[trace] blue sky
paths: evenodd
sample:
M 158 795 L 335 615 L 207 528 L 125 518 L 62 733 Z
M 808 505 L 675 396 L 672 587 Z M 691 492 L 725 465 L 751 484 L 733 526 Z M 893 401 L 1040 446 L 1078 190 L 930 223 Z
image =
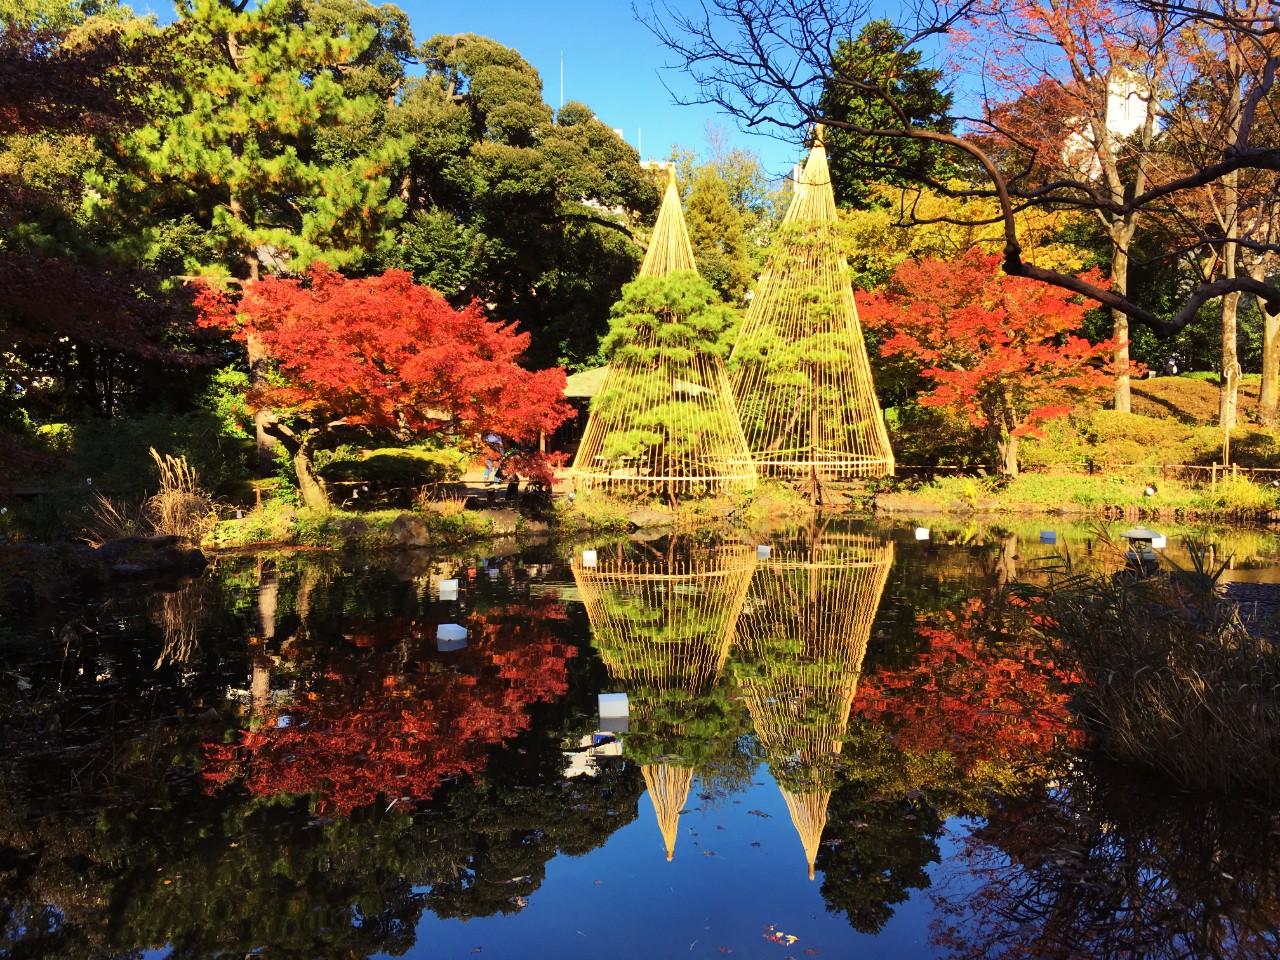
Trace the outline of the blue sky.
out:
M 770 137 L 741 133 L 732 122 L 709 107 L 675 105 L 667 88 L 692 92 L 682 72 L 662 69 L 670 57 L 650 31 L 632 17 L 629 0 L 483 0 L 443 3 L 426 0 L 402 0 L 399 4 L 409 15 L 415 36 L 420 42 L 435 34 L 469 32 L 488 36 L 519 51 L 542 74 L 545 101 L 557 108 L 560 97 L 560 56 L 564 56 L 564 98 L 586 102 L 603 122 L 622 131 L 627 142 L 642 149 L 642 157 L 663 158 L 675 143 L 703 152 L 706 121 L 727 126 L 735 144 L 758 151 L 770 174 L 783 175 L 802 154 L 799 148 Z
M 608 126 L 621 130 L 627 142 L 641 150 L 642 159 L 667 157 L 675 144 L 704 153 L 707 122 L 726 128 L 734 145 L 756 151 L 770 176 L 783 178 L 805 154 L 795 140 L 741 131 L 732 119 L 707 106 L 678 106 L 671 91 L 688 96 L 695 92 L 687 77 L 679 70 L 664 69 L 672 58 L 648 29 L 632 16 L 630 0 L 401 0 L 395 4 L 408 13 L 415 38 L 419 43 L 436 34 L 473 33 L 489 37 L 515 49 L 541 73 L 545 101 L 555 109 L 560 103 L 562 54 L 564 99 L 585 102 Z M 154 13 L 163 23 L 173 20 L 173 8 L 164 0 L 133 0 L 132 7 L 141 13 Z

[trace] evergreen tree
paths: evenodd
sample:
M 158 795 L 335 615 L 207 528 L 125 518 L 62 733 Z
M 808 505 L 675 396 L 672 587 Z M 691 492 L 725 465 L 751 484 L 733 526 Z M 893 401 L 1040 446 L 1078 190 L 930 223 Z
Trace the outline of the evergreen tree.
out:
M 887 20 L 869 21 L 855 39 L 843 41 L 837 46 L 819 104 L 821 115 L 836 123 L 843 121 L 867 129 L 900 129 L 902 122 L 876 90 L 881 89 L 907 112 L 906 121 L 913 127 L 951 133 L 954 126 L 950 111 L 952 97 L 937 88 L 943 71 L 919 66 L 923 55 L 917 50 L 903 50 L 905 36 Z M 877 203 L 872 184 L 915 185 L 929 180 L 947 180 L 955 171 L 931 143 L 917 139 L 870 137 L 832 126 L 826 134 L 832 183 L 842 205 L 864 208 Z
M 737 327 L 735 314 L 720 302 L 710 284 L 694 273 L 677 272 L 664 277 L 643 276 L 624 287 L 622 299 L 614 306 L 609 332 L 601 347 L 619 373 L 593 401 L 592 415 L 627 424 L 627 429 L 609 431 L 601 453 L 606 459 L 627 458 L 660 465 L 661 477 L 689 476 L 707 453 L 731 447 L 734 424 L 726 421 L 707 372 L 708 360 L 727 357 Z
M 700 274 L 708 280 L 727 303 L 740 303 L 754 277 L 754 265 L 742 217 L 732 204 L 728 184 L 715 168 L 703 165 L 694 172 L 685 212 L 686 224 Z
M 384 104 L 372 93 L 348 94 L 338 77 L 368 50 L 377 30 L 367 18 L 331 18 L 320 25 L 296 14 L 296 7 L 285 0 L 268 0 L 256 7 L 219 0 L 193 0 L 180 6 L 178 20 L 163 31 L 162 59 L 173 72 L 172 83 L 151 86 L 152 121 L 121 140 L 121 161 L 127 172 L 99 187 L 116 214 L 133 217 L 140 209 L 159 221 L 188 215 L 205 232 L 222 269 L 255 279 L 262 267 L 293 272 L 318 257 L 337 264 L 348 263 L 378 244 L 387 222 L 404 208 L 392 192 L 390 174 L 403 160 L 399 141 L 379 141 L 370 152 L 318 148 L 318 139 L 325 131 L 373 126 Z M 215 263 L 188 264 L 192 271 L 213 270 Z

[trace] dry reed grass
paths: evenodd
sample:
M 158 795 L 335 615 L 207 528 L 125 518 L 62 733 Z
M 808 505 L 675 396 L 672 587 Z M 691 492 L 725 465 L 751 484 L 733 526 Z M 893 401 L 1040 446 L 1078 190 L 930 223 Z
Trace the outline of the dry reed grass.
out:
M 142 505 L 132 501 L 113 500 L 95 491 L 93 501 L 89 506 L 89 514 L 84 533 L 86 541 L 95 548 L 110 541 L 140 534 L 147 530 L 148 524 Z
M 160 627 L 163 637 L 163 645 L 153 668 L 158 669 L 167 662 L 179 666 L 185 665 L 191 661 L 199 646 L 199 632 L 209 606 L 208 589 L 209 580 L 195 579 L 175 591 L 160 593 L 152 598 L 150 606 L 151 620 Z
M 1253 794 L 1280 799 L 1280 654 L 1269 640 L 1251 634 L 1239 620 L 1234 604 L 1217 594 L 1216 583 L 1222 569 L 1206 569 L 1203 551 L 1192 548 L 1192 569 L 1174 567 L 1153 578 L 1073 574 L 1069 564 L 1050 578 L 1047 586 L 1017 585 L 1012 591 L 1034 630 L 1050 641 L 1060 662 L 1075 669 L 1080 680 L 1075 699 L 1076 712 L 1106 755 L 1164 773 L 1183 786 L 1204 792 Z
M 179 536 L 198 542 L 210 530 L 215 518 L 212 500 L 201 490 L 196 472 L 187 462 L 185 456 L 160 455 L 153 447 L 148 450 L 159 471 L 160 491 L 147 499 L 143 508 L 155 534 Z

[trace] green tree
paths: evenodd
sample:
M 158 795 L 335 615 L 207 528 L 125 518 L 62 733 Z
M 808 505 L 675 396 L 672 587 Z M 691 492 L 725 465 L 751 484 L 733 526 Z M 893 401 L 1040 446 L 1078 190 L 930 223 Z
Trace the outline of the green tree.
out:
M 818 107 L 824 117 L 870 129 L 893 129 L 904 122 L 913 127 L 951 134 L 955 124 L 950 114 L 952 96 L 938 90 L 943 71 L 920 66 L 922 55 L 919 50 L 904 49 L 905 35 L 886 19 L 868 22 L 854 40 L 842 40 L 836 48 Z M 834 127 L 825 134 L 833 186 L 841 204 L 864 209 L 885 202 L 872 187 L 878 183 L 907 186 L 949 179 L 956 171 L 932 142 L 909 138 L 869 137 Z
M 709 360 L 727 357 L 737 326 L 735 314 L 720 302 L 710 284 L 694 273 L 677 272 L 664 277 L 643 276 L 628 284 L 614 309 L 609 331 L 601 348 L 619 373 L 594 399 L 591 414 L 627 424 L 627 429 L 611 430 L 605 438 L 601 454 L 607 459 L 634 458 L 643 462 L 661 464 L 660 476 L 680 476 L 708 450 L 724 450 L 731 442 L 721 434 L 737 425 L 725 423 L 722 409 L 712 405 L 714 384 L 708 373 Z M 671 424 L 683 424 L 684 430 L 671 430 Z M 627 417 L 611 412 L 629 409 Z
M 638 154 L 580 103 L 568 103 L 556 114 L 543 101 L 540 75 L 517 52 L 483 36 L 465 35 L 432 37 L 420 48 L 427 75 L 410 81 L 387 120 L 393 131 L 408 138 L 409 161 L 401 192 L 409 207 L 389 263 L 411 271 L 417 280 L 434 284 L 457 305 L 478 298 L 490 304 L 497 319 L 520 323 L 533 337 L 529 358 L 536 364 L 582 365 L 594 352 L 610 307 L 641 257 L 630 231 L 656 208 L 658 194 L 651 178 L 640 168 Z
M 741 303 L 754 277 L 755 265 L 741 215 L 731 203 L 729 183 L 711 165 L 704 165 L 694 172 L 685 210 L 686 225 L 701 275 L 706 278 L 727 303 Z
M 399 141 L 380 140 L 371 152 L 320 147 L 323 134 L 375 125 L 385 102 L 370 92 L 350 94 L 338 77 L 349 68 L 371 70 L 359 60 L 378 33 L 371 14 L 309 19 L 287 0 L 269 0 L 255 7 L 218 0 L 193 0 L 180 6 L 176 22 L 162 31 L 162 58 L 172 71 L 169 82 L 148 88 L 152 120 L 122 139 L 119 157 L 125 173 L 98 185 L 109 212 L 126 217 L 142 213 L 158 223 L 188 215 L 209 237 L 217 262 L 188 263 L 189 272 L 225 271 L 255 279 L 262 268 L 295 271 L 318 257 L 338 265 L 358 259 L 364 251 L 377 246 L 390 220 L 404 208 L 392 189 L 391 173 L 404 159 Z

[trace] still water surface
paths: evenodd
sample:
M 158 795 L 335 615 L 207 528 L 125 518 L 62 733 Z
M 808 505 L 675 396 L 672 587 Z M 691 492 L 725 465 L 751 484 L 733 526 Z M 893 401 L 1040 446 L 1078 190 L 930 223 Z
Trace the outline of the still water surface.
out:
M 917 541 L 914 529 L 836 523 L 759 543 L 697 537 L 539 547 L 515 555 L 375 558 L 223 557 L 205 577 L 175 593 L 112 597 L 7 627 L 0 720 L 0 957 L 604 957 L 1271 957 L 1280 954 L 1280 847 L 1274 822 L 1263 813 L 1192 797 L 1097 762 L 1072 724 L 1068 700 L 1047 651 L 991 627 L 988 612 L 1000 585 L 1060 548 L 1040 545 L 1035 528 L 952 527 Z M 1217 535 L 1217 552 L 1243 571 L 1277 567 L 1275 541 L 1262 534 Z M 1102 553 L 1092 535 L 1061 531 L 1078 560 Z M 466 629 L 466 642 L 437 639 L 442 623 Z M 601 709 L 600 694 L 626 694 L 625 709 Z

